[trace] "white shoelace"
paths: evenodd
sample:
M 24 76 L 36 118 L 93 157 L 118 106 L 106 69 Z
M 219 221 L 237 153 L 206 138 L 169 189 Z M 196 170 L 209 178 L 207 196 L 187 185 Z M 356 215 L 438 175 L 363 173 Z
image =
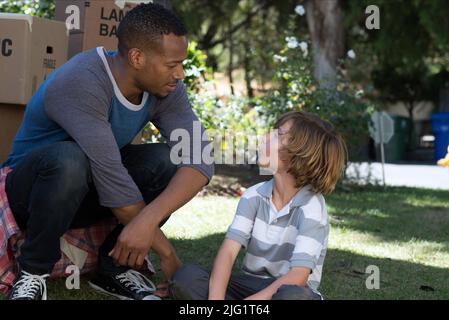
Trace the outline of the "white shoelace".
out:
M 116 279 L 132 290 L 136 291 L 137 293 L 144 292 L 148 292 L 152 293 L 156 291 L 156 287 L 150 280 L 140 273 L 134 270 L 128 270 L 127 272 L 117 275 Z
M 14 286 L 15 291 L 12 296 L 12 299 L 23 298 L 32 298 L 36 295 L 38 291 L 42 294 L 42 299 L 45 300 L 47 295 L 46 281 L 45 279 L 49 277 L 49 274 L 41 275 L 34 275 L 24 271 L 23 270 L 21 274 L 21 278 Z

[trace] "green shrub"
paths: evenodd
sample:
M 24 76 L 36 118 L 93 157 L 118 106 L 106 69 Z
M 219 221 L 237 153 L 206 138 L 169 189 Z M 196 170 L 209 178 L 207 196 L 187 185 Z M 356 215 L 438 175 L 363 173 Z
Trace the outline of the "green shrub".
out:
M 50 19 L 54 17 L 55 7 L 54 1 L 52 0 L 6 0 L 0 1 L 0 12 L 17 13 L 28 14 L 33 16 L 37 16 Z

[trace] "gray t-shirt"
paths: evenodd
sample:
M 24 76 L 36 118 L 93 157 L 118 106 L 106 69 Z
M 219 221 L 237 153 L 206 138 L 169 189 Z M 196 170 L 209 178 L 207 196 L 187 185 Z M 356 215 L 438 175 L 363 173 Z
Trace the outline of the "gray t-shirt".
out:
M 190 166 L 202 173 L 210 180 L 213 174 L 213 164 L 205 164 L 201 156 L 201 161 L 194 160 L 194 152 L 201 152 L 211 141 L 202 141 L 197 150 L 193 150 L 194 122 L 198 120 L 189 103 L 184 84 L 179 80 L 176 90 L 160 100 L 145 91 L 140 105 L 132 104 L 122 95 L 114 79 L 105 56 L 111 53 L 100 47 L 77 55 L 56 70 L 39 88 L 27 105 L 24 119 L 13 144 L 13 149 L 8 159 L 3 165 L 13 167 L 29 152 L 39 147 L 60 141 L 72 139 L 79 145 L 89 159 L 94 183 L 98 192 L 100 204 L 107 207 L 121 207 L 135 203 L 143 199 L 142 195 L 121 161 L 120 148 L 130 143 L 139 131 L 150 121 L 156 126 L 171 148 L 179 141 L 170 141 L 170 135 L 176 129 L 185 129 L 190 135 L 190 152 L 182 157 L 183 161 L 177 167 Z M 201 136 L 205 130 L 201 127 Z

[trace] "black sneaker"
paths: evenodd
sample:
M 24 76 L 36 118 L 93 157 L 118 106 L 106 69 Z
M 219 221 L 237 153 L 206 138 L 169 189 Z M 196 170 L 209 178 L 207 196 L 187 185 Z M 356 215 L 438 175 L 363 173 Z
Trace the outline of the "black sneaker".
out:
M 162 300 L 153 294 L 156 290 L 155 285 L 150 280 L 140 273 L 131 269 L 123 273 L 113 275 L 109 275 L 99 272 L 98 272 L 94 278 L 89 281 L 89 285 L 95 290 L 105 294 L 113 296 L 122 300 Z
M 47 300 L 47 295 L 46 280 L 49 276 L 49 274 L 41 275 L 37 275 L 31 274 L 22 270 L 20 273 L 8 295 L 7 300 Z

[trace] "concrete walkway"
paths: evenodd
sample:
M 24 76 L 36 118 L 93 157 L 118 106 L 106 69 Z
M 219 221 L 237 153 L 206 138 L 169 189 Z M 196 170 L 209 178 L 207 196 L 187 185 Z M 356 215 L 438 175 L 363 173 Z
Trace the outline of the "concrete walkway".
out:
M 385 164 L 385 172 L 386 184 L 389 186 L 399 186 L 418 187 L 436 189 L 445 189 L 449 190 L 449 169 L 437 166 L 438 165 L 414 165 L 392 164 Z M 351 163 L 348 168 L 347 173 L 348 176 L 362 183 L 371 181 L 369 182 L 382 184 L 382 168 L 381 163 Z

